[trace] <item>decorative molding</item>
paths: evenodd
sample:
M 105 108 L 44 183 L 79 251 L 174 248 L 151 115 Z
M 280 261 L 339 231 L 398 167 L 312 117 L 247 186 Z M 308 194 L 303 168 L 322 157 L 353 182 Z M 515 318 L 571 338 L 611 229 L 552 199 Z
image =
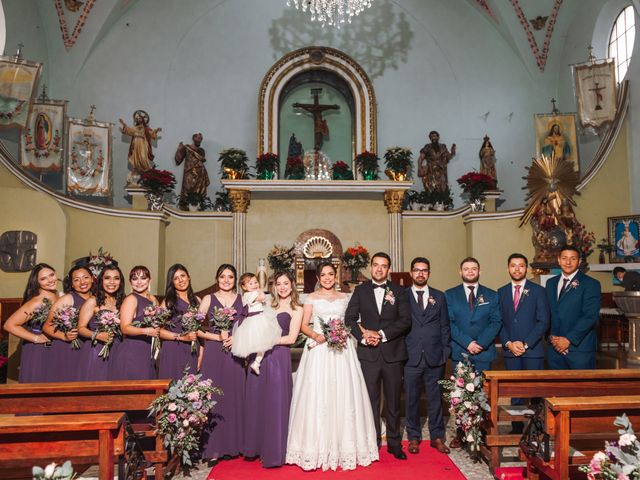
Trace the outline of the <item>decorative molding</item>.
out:
M 230 201 L 233 213 L 247 213 L 251 195 L 248 190 L 238 189 L 228 189 L 229 201 Z
M 486 0 L 475 0 L 475 3 L 497 23 L 499 21 L 498 20 L 495 14 L 488 4 Z
M 544 41 L 542 49 L 539 48 L 537 42 L 518 0 L 510 0 L 513 7 L 522 27 L 523 27 L 532 52 L 536 60 L 537 65 L 540 71 L 543 72 L 545 68 L 553 32 L 559 11 L 563 0 L 555 0 L 548 22 Z
M 234 180 L 224 179 L 220 181 L 227 190 L 244 190 L 254 192 L 276 192 L 285 194 L 288 192 L 292 193 L 311 192 L 342 192 L 350 194 L 359 193 L 383 193 L 388 190 L 400 190 L 404 191 L 410 189 L 414 183 L 410 181 L 393 181 L 379 180 L 375 181 L 345 180 L 319 180 L 315 181 L 297 180 Z
M 188 220 L 209 220 L 213 219 L 224 220 L 232 220 L 233 216 L 232 212 L 198 211 L 194 212 L 179 210 L 165 205 L 162 210 L 171 217 Z
M 406 191 L 404 190 L 397 190 L 386 190 L 384 193 L 384 202 L 386 207 L 389 214 L 401 214 L 403 209 L 404 196 Z
M 63 40 L 66 49 L 68 50 L 73 47 L 78 38 L 90 12 L 94 5 L 95 0 L 87 0 L 72 32 L 71 36 L 69 36 L 68 28 L 62 3 L 62 0 L 55 0 L 54 2 L 58 17 Z

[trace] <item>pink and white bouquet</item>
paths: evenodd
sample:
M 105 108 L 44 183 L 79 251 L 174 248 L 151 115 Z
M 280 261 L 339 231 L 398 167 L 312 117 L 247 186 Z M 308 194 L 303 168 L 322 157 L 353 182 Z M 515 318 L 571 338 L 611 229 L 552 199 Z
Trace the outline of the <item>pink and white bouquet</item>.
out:
M 166 328 L 171 325 L 171 311 L 161 306 L 152 304 L 146 307 L 143 312 L 143 319 L 140 321 L 133 322 L 132 325 L 139 328 L 151 328 L 155 329 L 160 328 Z M 151 354 L 152 358 L 156 359 L 161 349 L 161 340 L 156 337 L 152 337 L 151 346 Z
M 95 346 L 98 341 L 96 337 L 98 333 L 106 333 L 109 339 L 104 345 L 98 354 L 103 360 L 107 360 L 109 356 L 111 347 L 115 338 L 115 337 L 122 338 L 122 334 L 120 328 L 120 320 L 118 311 L 104 310 L 100 310 L 95 314 L 97 327 L 92 339 L 92 345 Z
M 180 318 L 183 335 L 189 333 L 204 330 L 204 324 L 206 317 L 205 313 L 198 311 L 197 307 L 190 307 Z M 191 341 L 191 353 L 194 354 L 197 352 L 197 341 Z
M 199 448 L 201 435 L 209 414 L 217 402 L 213 399 L 213 395 L 223 395 L 222 390 L 213 386 L 210 379 L 203 380 L 201 374 L 190 374 L 185 371 L 184 377 L 172 383 L 167 393 L 157 398 L 149 407 L 150 415 L 156 415 L 158 434 L 164 438 L 164 446 L 168 448 L 172 454 L 177 453 L 183 465 L 192 465 L 191 457 Z
M 44 298 L 42 302 L 36 307 L 34 309 L 30 316 L 28 323 L 33 331 L 38 333 L 42 331 L 42 328 L 49 314 L 52 305 L 49 299 Z
M 222 332 L 229 332 L 232 328 L 236 313 L 237 313 L 236 309 L 232 307 L 226 307 L 220 308 L 215 306 L 214 309 L 212 320 L 213 325 Z M 223 347 L 223 351 L 230 351 L 230 347 Z
M 337 318 L 330 318 L 327 322 L 323 321 L 321 325 L 322 332 L 326 339 L 328 348 L 337 351 L 343 351 L 347 346 L 350 335 L 350 328 L 345 325 L 343 319 Z
M 54 327 L 54 331 L 60 331 L 66 334 L 72 330 L 77 329 L 79 310 L 71 305 L 66 305 L 59 308 L 55 311 L 52 319 L 52 323 Z M 81 348 L 80 340 L 76 338 L 71 341 L 71 348 L 76 350 Z

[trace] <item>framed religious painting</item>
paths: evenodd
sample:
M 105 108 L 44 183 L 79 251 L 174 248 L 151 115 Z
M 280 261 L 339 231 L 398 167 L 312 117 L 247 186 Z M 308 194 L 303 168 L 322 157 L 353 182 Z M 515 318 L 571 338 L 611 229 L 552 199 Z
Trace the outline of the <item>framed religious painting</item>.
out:
M 64 144 L 65 136 L 65 121 L 67 101 L 61 100 L 52 100 L 43 95 L 32 104 L 32 108 L 26 127 L 22 132 L 20 144 L 20 163 L 26 169 L 37 174 L 52 173 L 63 173 Z
M 580 171 L 576 121 L 575 114 L 571 113 L 567 114 L 557 113 L 559 114 L 535 114 L 534 119 L 536 146 L 536 157 L 543 155 L 551 157 L 553 154 L 557 158 L 571 162 L 576 172 Z
M 112 166 L 112 123 L 83 120 L 75 118 L 67 118 L 67 142 L 66 177 L 67 193 L 74 196 L 94 197 L 107 200 L 111 204 L 112 190 L 111 170 Z
M 0 128 L 13 128 L 24 129 L 27 124 L 31 104 L 34 99 L 36 86 L 40 73 L 41 63 L 32 62 L 13 57 L 0 56 Z
M 608 217 L 608 243 L 615 248 L 609 253 L 610 263 L 640 262 L 640 216 L 630 216 Z

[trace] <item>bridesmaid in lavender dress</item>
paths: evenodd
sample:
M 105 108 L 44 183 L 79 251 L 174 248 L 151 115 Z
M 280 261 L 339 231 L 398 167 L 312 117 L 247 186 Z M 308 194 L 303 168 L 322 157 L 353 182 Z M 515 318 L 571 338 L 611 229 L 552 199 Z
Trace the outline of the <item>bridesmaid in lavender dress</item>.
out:
M 216 398 L 217 402 L 203 435 L 202 458 L 214 461 L 226 456 L 231 457 L 241 455 L 243 446 L 243 416 L 239 407 L 244 402 L 246 375 L 243 360 L 233 356 L 230 351 L 232 338 L 225 335 L 226 339 L 222 338 L 220 329 L 213 325 L 214 308 L 232 307 L 237 311 L 234 322 L 243 321 L 243 306 L 241 297 L 236 290 L 237 277 L 235 268 L 228 264 L 222 264 L 216 272 L 217 292 L 204 297 L 200 306 L 200 312 L 206 312 L 209 326 L 208 331 L 197 333 L 204 341 L 204 351 L 200 369 L 204 379 L 211 378 L 215 386 L 223 390 L 223 396 Z
M 84 303 L 80 311 L 78 329 L 80 336 L 84 337 L 85 341 L 81 351 L 79 381 L 98 381 L 111 380 L 112 363 L 117 354 L 118 344 L 116 344 L 117 339 L 108 333 L 99 331 L 99 317 L 102 311 L 110 311 L 117 314 L 125 296 L 124 280 L 121 270 L 116 266 L 110 266 L 103 269 L 99 274 L 96 284 L 95 294 Z M 111 351 L 106 359 L 98 355 L 107 342 L 111 342 Z
M 179 317 L 191 307 L 198 308 L 200 301 L 193 291 L 188 270 L 182 264 L 175 264 L 168 270 L 165 295 L 162 305 L 172 312 L 172 325 L 165 329 L 160 329 L 160 337 L 163 341 L 162 348 L 159 359 L 159 367 L 158 378 L 163 379 L 169 378 L 176 380 L 182 377 L 185 367 L 189 366 L 189 372 L 196 374 L 199 353 L 191 354 L 191 341 L 197 341 L 197 335 L 194 331 L 183 335 Z
M 39 318 L 33 318 L 34 310 L 42 320 L 46 320 L 50 307 L 58 299 L 57 284 L 58 280 L 55 270 L 47 264 L 39 263 L 31 271 L 23 297 L 23 305 L 8 318 L 4 325 L 4 329 L 22 340 L 20 360 L 19 383 L 29 383 L 45 381 L 49 349 L 45 347 L 49 340 L 42 332 L 43 325 L 37 322 Z
M 90 297 L 93 284 L 93 278 L 87 266 L 77 265 L 71 268 L 63 283 L 65 294 L 53 304 L 43 330 L 46 335 L 53 340 L 48 355 L 49 359 L 45 381 L 50 382 L 66 382 L 79 380 L 81 351 L 71 348 L 71 341 L 78 338 L 78 328 L 67 332 L 56 331 L 52 322 L 54 314 L 57 309 L 67 306 L 73 306 L 79 311 L 86 300 Z
M 260 368 L 260 375 L 248 374 L 244 410 L 245 419 L 244 452 L 245 457 L 260 457 L 264 468 L 277 467 L 285 463 L 290 405 L 292 396 L 292 378 L 290 346 L 296 341 L 300 328 L 303 310 L 298 298 L 294 276 L 289 272 L 280 272 L 275 275 L 272 291 L 273 297 L 272 306 L 275 310 L 283 335 L 276 346 L 271 350 L 266 352 Z
M 155 363 L 152 356 L 151 345 L 153 337 L 158 338 L 160 329 L 154 329 L 150 327 L 143 328 L 132 325 L 143 320 L 145 307 L 158 304 L 157 298 L 149 293 L 149 288 L 151 277 L 148 268 L 144 266 L 135 266 L 131 271 L 129 277 L 132 293 L 125 298 L 120 309 L 121 331 L 125 337 L 112 364 L 113 371 L 112 378 L 127 380 L 146 380 L 155 378 Z

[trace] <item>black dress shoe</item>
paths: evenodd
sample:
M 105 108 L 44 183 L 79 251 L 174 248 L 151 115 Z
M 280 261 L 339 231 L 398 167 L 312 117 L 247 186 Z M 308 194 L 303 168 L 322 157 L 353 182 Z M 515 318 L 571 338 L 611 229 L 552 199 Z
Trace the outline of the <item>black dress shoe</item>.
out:
M 260 456 L 245 456 L 244 455 L 243 460 L 247 462 L 252 462 L 256 461 L 259 457 Z
M 404 452 L 400 446 L 393 446 L 395 447 L 390 447 L 388 448 L 388 452 L 392 454 L 396 459 L 402 460 L 406 460 L 407 458 L 406 454 Z

